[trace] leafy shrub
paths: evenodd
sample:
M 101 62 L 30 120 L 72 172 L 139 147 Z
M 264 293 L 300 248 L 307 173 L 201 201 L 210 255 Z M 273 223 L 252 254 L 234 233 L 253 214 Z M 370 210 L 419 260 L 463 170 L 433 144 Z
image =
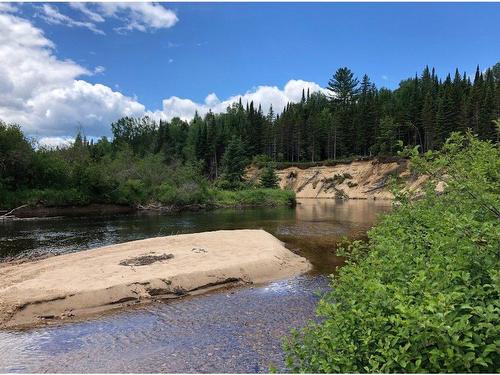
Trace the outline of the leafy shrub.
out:
M 165 182 L 161 184 L 157 190 L 156 195 L 159 201 L 164 204 L 173 204 L 177 202 L 177 189 L 171 184 L 167 182 Z
M 500 219 L 500 154 L 498 146 L 478 140 L 470 135 L 462 136 L 454 134 L 440 151 L 419 156 L 413 151 L 412 163 L 418 170 L 431 176 L 431 181 L 424 198 L 416 201 L 406 194 L 397 194 L 400 200 L 392 213 L 386 216 L 368 235 L 368 242 L 354 242 L 339 254 L 347 257 L 347 263 L 332 280 L 332 290 L 320 301 L 317 312 L 322 318 L 321 323 L 312 323 L 302 331 L 296 331 L 285 342 L 288 368 L 296 372 L 495 372 L 500 370 L 500 303 L 499 299 Z M 445 194 L 437 196 L 432 188 L 446 175 L 448 184 Z
M 0 204 L 5 207 L 15 207 L 24 204 L 36 205 L 37 204 L 42 204 L 46 206 L 64 206 L 75 205 L 79 206 L 91 203 L 91 197 L 87 194 L 75 188 L 61 189 L 48 189 L 31 189 L 19 190 L 15 192 L 2 192 L 0 200 Z
M 255 188 L 253 189 L 247 189 L 232 191 L 216 189 L 210 189 L 211 204 L 217 206 L 280 206 L 286 205 L 290 206 L 294 206 L 296 202 L 294 191 L 289 190 Z
M 142 181 L 137 179 L 129 179 L 119 186 L 118 193 L 118 203 L 130 204 L 131 203 L 143 203 L 148 195 L 146 187 Z

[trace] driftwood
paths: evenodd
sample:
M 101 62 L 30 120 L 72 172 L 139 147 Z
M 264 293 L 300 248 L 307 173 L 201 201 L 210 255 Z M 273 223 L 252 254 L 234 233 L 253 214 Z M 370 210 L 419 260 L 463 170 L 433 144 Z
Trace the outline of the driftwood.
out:
M 385 187 L 386 185 L 387 187 L 387 183 L 384 183 L 380 185 L 370 189 L 363 191 L 363 193 L 366 193 L 381 189 Z
M 363 193 L 366 193 L 381 189 L 387 186 L 388 177 L 387 175 L 380 179 L 378 183 L 375 187 L 374 187 L 370 189 L 363 191 Z
M 15 217 L 15 215 L 13 215 L 14 212 L 18 210 L 29 206 L 29 204 L 24 204 L 9 211 L 2 215 L 0 215 L 0 219 L 10 219 Z
M 317 178 L 320 172 L 319 171 L 315 171 L 315 172 L 312 177 L 311 177 L 297 188 L 297 192 L 298 192 L 302 191 L 305 187 L 306 186 Z

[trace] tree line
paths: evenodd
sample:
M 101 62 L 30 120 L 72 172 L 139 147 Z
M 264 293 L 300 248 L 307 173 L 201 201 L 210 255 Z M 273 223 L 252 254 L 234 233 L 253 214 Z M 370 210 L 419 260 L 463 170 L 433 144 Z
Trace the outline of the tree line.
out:
M 458 71 L 440 80 L 434 70 L 426 67 L 421 74 L 402 81 L 397 89 L 377 88 L 365 74 L 359 82 L 351 70 L 344 67 L 337 70 L 328 82 L 326 93 L 303 91 L 301 101 L 287 104 L 277 115 L 272 106 L 267 113 L 254 103 L 233 102 L 223 114 L 209 112 L 202 117 L 196 114 L 190 122 L 175 118 L 169 121 L 156 121 L 148 117 L 138 118 L 124 117 L 111 124 L 112 138 L 87 139 L 80 131 L 71 146 L 54 149 L 44 148 L 25 136 L 19 126 L 0 122 L 0 203 L 7 207 L 25 201 L 30 197 L 43 197 L 42 191 L 50 191 L 51 200 L 57 203 L 72 202 L 84 204 L 93 201 L 118 202 L 142 202 L 155 199 L 171 202 L 184 194 L 183 203 L 204 202 L 209 185 L 225 190 L 249 187 L 243 179 L 244 169 L 250 162 L 268 166 L 262 186 L 276 187 L 276 177 L 269 167 L 279 162 L 300 163 L 347 159 L 363 156 L 392 155 L 398 150 L 401 141 L 408 146 L 420 146 L 420 152 L 439 148 L 452 132 L 470 129 L 481 139 L 497 139 L 494 121 L 500 119 L 500 62 L 483 72 L 478 68 L 473 78 Z
M 401 81 L 397 89 L 377 88 L 365 74 L 360 82 L 351 70 L 345 67 L 337 69 L 327 84 L 328 95 L 318 92 L 303 91 L 300 102 L 287 104 L 277 116 L 273 107 L 266 113 L 252 102 L 244 104 L 240 101 L 231 105 L 225 113 L 215 114 L 209 111 L 203 118 L 197 115 L 189 123 L 176 118 L 169 122 L 163 121 L 156 122 L 148 118 L 137 119 L 123 118 L 112 124 L 114 142 L 123 142 L 131 145 L 135 152 L 163 153 L 168 160 L 202 160 L 204 173 L 214 179 L 220 177 L 225 151 L 231 145 L 240 150 L 240 157 L 248 161 L 256 157 L 279 162 L 312 162 L 364 156 L 390 155 L 396 152 L 400 139 L 406 145 L 419 145 L 422 152 L 440 148 L 446 138 L 454 131 L 464 132 L 469 128 L 482 139 L 497 139 L 494 121 L 500 117 L 500 62 L 483 72 L 478 67 L 473 78 L 457 69 L 453 75 L 449 74 L 443 79 L 439 78 L 434 69 L 426 67 L 420 75 Z

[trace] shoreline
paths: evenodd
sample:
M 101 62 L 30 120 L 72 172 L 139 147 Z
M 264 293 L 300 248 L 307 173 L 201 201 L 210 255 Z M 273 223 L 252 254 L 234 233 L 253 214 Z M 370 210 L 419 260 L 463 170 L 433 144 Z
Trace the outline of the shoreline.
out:
M 250 204 L 228 205 L 205 205 L 201 204 L 182 206 L 156 205 L 136 207 L 132 206 L 112 204 L 92 204 L 82 206 L 31 206 L 22 209 L 19 214 L 5 217 L 1 216 L 6 210 L 0 210 L 0 222 L 8 222 L 18 220 L 28 220 L 55 219 L 69 217 L 90 217 L 104 215 L 104 216 L 141 214 L 148 215 L 152 215 L 173 214 L 183 212 L 190 212 L 209 211 L 221 209 L 232 209 L 267 208 L 281 207 L 281 205 L 258 205 Z M 328 197 L 314 197 L 306 196 L 297 198 L 301 200 L 328 200 L 343 201 L 350 200 L 373 201 L 382 201 L 389 202 L 393 201 L 393 197 L 352 197 L 348 198 Z M 292 205 L 285 205 L 292 208 L 301 203 L 297 201 Z
M 205 293 L 216 289 L 268 282 L 307 272 L 313 267 L 306 259 L 287 250 L 281 241 L 263 230 L 224 230 L 153 238 L 114 245 L 17 264 L 7 263 L 0 264 L 0 328 L 25 328 L 55 322 L 71 321 L 134 305 Z
M 145 214 L 172 214 L 182 212 L 189 212 L 208 211 L 220 209 L 240 209 L 266 207 L 278 207 L 282 205 L 258 205 L 250 204 L 228 205 L 217 205 L 195 204 L 183 206 L 160 205 L 142 206 L 132 206 L 112 204 L 93 204 L 81 206 L 32 206 L 23 208 L 13 215 L 2 217 L 1 214 L 8 211 L 0 209 L 0 223 L 15 220 L 24 220 L 49 219 L 67 217 L 89 217 L 101 215 L 112 216 L 112 215 Z M 294 207 L 294 205 L 286 205 L 290 207 Z

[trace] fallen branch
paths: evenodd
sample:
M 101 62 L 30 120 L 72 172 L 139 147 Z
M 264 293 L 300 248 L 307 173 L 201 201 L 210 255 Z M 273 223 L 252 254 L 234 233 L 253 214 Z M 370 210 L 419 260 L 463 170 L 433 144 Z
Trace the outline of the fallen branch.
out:
M 25 204 L 11 210 L 4 214 L 0 216 L 1 218 L 5 218 L 8 217 L 13 216 L 12 214 L 16 211 L 22 208 L 30 206 L 28 205 L 30 204 Z
M 384 183 L 380 185 L 370 189 L 363 191 L 363 193 L 368 193 L 373 191 L 378 190 L 385 187 L 386 185 L 387 187 L 387 183 Z

